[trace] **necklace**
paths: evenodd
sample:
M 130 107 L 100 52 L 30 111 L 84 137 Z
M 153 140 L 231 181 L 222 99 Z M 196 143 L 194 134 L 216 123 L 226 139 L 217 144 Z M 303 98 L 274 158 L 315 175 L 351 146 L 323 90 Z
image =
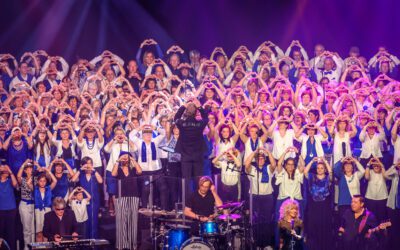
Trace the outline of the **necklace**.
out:
M 350 179 L 349 181 L 348 179 L 348 183 L 351 183 L 354 179 L 354 175 L 352 175 Z
M 89 141 L 86 137 L 86 141 L 87 147 L 90 151 L 91 150 L 93 149 L 95 144 L 95 140 L 92 141 L 94 142 L 89 142 Z
M 23 147 L 23 146 L 22 139 L 18 145 L 17 146 L 13 140 L 13 146 L 15 150 L 20 151 Z

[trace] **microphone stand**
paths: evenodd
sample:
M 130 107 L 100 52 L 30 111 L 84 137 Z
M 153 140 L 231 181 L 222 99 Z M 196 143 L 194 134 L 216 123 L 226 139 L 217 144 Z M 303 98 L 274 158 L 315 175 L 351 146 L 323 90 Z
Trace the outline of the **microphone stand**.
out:
M 294 236 L 292 232 L 294 229 L 294 220 L 292 220 L 291 223 L 291 250 L 294 250 L 294 247 L 296 243 L 295 244 Z
M 231 170 L 233 172 L 238 172 L 242 174 L 243 175 L 254 177 L 254 175 L 244 172 L 243 172 L 240 170 L 234 169 L 236 168 L 231 168 L 228 166 L 227 165 L 227 170 Z

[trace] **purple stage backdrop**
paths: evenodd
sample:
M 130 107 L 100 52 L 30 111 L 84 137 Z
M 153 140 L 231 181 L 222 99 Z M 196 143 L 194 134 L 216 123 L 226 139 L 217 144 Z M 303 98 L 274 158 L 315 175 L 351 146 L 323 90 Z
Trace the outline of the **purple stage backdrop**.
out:
M 204 54 L 210 53 L 215 46 L 223 46 L 229 55 L 242 44 L 253 50 L 263 41 L 271 40 L 285 50 L 293 39 L 300 40 L 309 53 L 313 53 L 313 46 L 317 43 L 323 43 L 328 50 L 338 51 L 343 56 L 347 55 L 349 47 L 355 45 L 360 47 L 362 55 L 369 57 L 375 53 L 379 45 L 385 45 L 391 53 L 400 54 L 399 42 L 400 30 L 400 1 L 336 0 L 327 0 L 315 1 L 309 0 L 287 1 L 283 0 L 267 1 L 235 1 L 221 0 L 207 1 L 187 0 L 183 1 L 167 0 L 161 1 L 107 0 L 55 0 L 49 1 L 26 0 L 22 1 L 1 1 L 0 16 L 0 53 L 9 52 L 19 57 L 25 51 L 44 49 L 53 55 L 62 55 L 71 60 L 78 57 L 91 58 L 107 48 L 126 59 L 133 58 L 141 41 L 147 38 L 155 38 L 164 50 L 175 43 L 187 50 L 197 48 Z

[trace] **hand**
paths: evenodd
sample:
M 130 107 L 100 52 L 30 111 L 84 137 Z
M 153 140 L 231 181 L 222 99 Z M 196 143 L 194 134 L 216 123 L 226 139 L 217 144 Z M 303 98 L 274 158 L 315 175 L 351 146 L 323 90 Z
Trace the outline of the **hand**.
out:
M 286 153 L 291 152 L 299 153 L 298 152 L 298 151 L 296 147 L 290 147 L 286 149 Z
M 214 193 L 216 191 L 215 186 L 216 185 L 211 185 L 210 187 L 210 191 Z
M 209 221 L 208 217 L 200 216 L 199 219 L 201 222 L 205 222 Z
M 62 237 L 58 234 L 54 235 L 54 241 L 57 242 L 61 242 L 62 241 Z
M 136 168 L 136 173 L 137 175 L 141 175 L 142 174 L 142 170 L 139 166 L 139 168 Z

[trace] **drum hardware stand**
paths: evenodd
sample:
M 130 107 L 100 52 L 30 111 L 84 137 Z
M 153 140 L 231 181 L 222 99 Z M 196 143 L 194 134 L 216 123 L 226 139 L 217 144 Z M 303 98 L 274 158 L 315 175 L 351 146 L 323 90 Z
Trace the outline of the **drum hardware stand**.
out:
M 153 198 L 154 194 L 153 187 L 153 183 L 159 179 L 163 178 L 163 176 L 159 176 L 153 179 L 153 175 L 150 175 L 149 177 L 149 181 L 148 185 L 150 185 L 149 203 L 148 205 L 151 209 L 152 213 L 152 215 L 150 218 L 150 233 L 152 245 L 153 245 L 155 250 L 157 250 L 157 238 L 160 236 L 157 236 L 156 227 L 154 219 L 155 204 L 154 206 L 153 202 Z
M 154 217 L 155 206 L 153 203 L 153 177 L 154 176 L 150 175 L 149 180 L 150 189 L 150 193 L 149 206 L 151 207 L 152 211 L 152 215 L 150 218 L 150 232 L 152 245 L 153 245 L 155 250 L 157 250 L 157 238 L 155 226 Z

